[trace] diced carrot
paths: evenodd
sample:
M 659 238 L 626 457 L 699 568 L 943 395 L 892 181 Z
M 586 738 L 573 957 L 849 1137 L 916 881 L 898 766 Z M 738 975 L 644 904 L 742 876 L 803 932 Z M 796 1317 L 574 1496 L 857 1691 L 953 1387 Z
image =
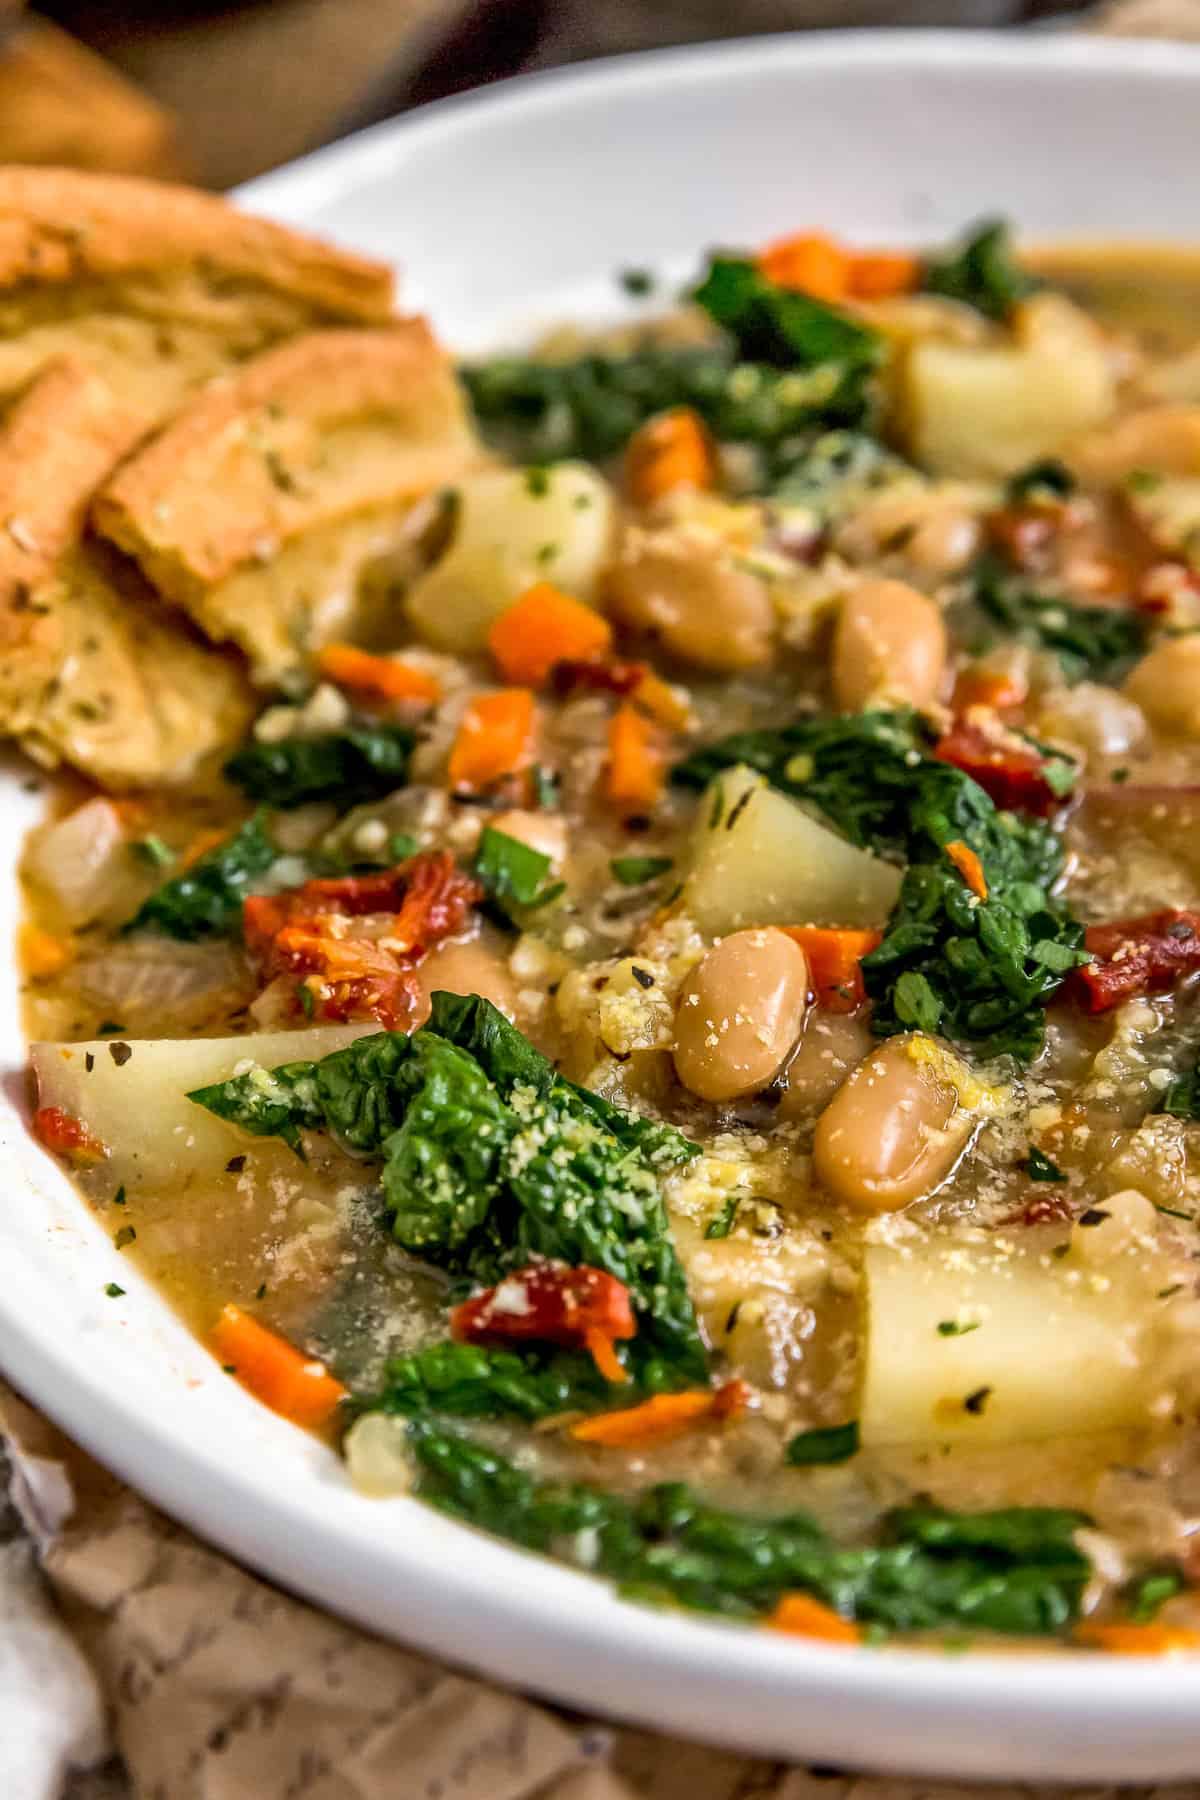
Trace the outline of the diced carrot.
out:
M 803 950 L 808 960 L 810 977 L 818 1006 L 834 1012 L 852 1012 L 866 999 L 860 964 L 863 958 L 879 946 L 883 936 L 878 930 L 806 926 L 784 927 L 786 932 Z
M 981 860 L 976 852 L 962 840 L 954 840 L 944 846 L 946 855 L 958 871 L 966 884 L 981 901 L 987 901 L 989 891 Z
M 885 251 L 862 251 L 853 253 L 850 261 L 849 292 L 853 298 L 866 300 L 887 298 L 915 291 L 921 280 L 921 262 L 912 253 Z
M 956 680 L 953 696 L 953 709 L 958 715 L 975 705 L 999 711 L 1015 708 L 1023 704 L 1027 696 L 1027 685 L 1012 672 L 993 671 L 976 665 L 963 669 Z
M 679 691 L 666 682 L 646 665 L 642 665 L 643 671 L 632 693 L 632 699 L 658 722 L 672 729 L 683 729 L 690 722 L 691 714 L 685 699 L 681 698 Z
M 668 493 L 681 488 L 710 489 L 715 485 L 717 469 L 716 455 L 709 434 L 698 414 L 687 406 L 676 406 L 650 419 L 632 435 L 625 455 L 625 480 L 633 504 L 647 507 Z
M 387 700 L 434 702 L 441 696 L 440 684 L 428 673 L 391 657 L 372 654 L 349 644 L 334 643 L 325 646 L 318 653 L 317 664 L 320 674 L 338 686 Z
M 584 1338 L 585 1346 L 601 1376 L 612 1384 L 622 1384 L 630 1379 L 629 1373 L 617 1356 L 613 1337 L 600 1328 L 593 1327 L 585 1331 Z
M 768 1629 L 831 1643 L 856 1644 L 862 1641 L 861 1627 L 806 1593 L 789 1591 L 781 1596 L 774 1609 L 763 1621 Z
M 494 621 L 488 633 L 488 645 L 505 679 L 534 688 L 542 686 L 558 663 L 598 660 L 611 649 L 612 633 L 608 622 L 596 610 L 545 581 L 531 586 Z
M 775 241 L 760 252 L 756 260 L 759 271 L 769 280 L 780 286 L 801 291 L 815 298 L 835 302 L 845 298 L 850 291 L 852 257 L 845 249 L 828 236 L 814 233 L 801 233 Z
M 321 1361 L 310 1357 L 232 1303 L 225 1306 L 211 1334 L 211 1345 L 218 1358 L 258 1400 L 298 1425 L 314 1428 L 327 1422 L 347 1392 Z
M 46 1148 L 79 1162 L 97 1162 L 106 1159 L 110 1154 L 108 1146 L 91 1132 L 80 1119 L 59 1107 L 49 1106 L 36 1109 L 33 1118 L 33 1133 Z
M 126 832 L 130 833 L 143 830 L 149 818 L 149 807 L 145 801 L 130 796 L 109 801 Z
M 1160 1622 L 1143 1623 L 1121 1622 L 1104 1623 L 1088 1620 L 1076 1625 L 1074 1637 L 1079 1644 L 1113 1653 L 1142 1656 L 1159 1656 L 1200 1651 L 1200 1632 Z
M 626 703 L 620 706 L 609 723 L 607 791 L 610 800 L 627 811 L 640 812 L 651 810 L 657 802 L 663 787 L 664 775 L 663 759 L 650 726 L 632 706 Z
M 471 701 L 464 714 L 449 759 L 449 776 L 453 787 L 478 791 L 524 768 L 532 760 L 536 715 L 534 697 L 529 688 L 517 687 L 484 694 Z
M 634 1407 L 595 1415 L 571 1426 L 571 1435 L 579 1441 L 612 1448 L 640 1446 L 669 1441 L 699 1423 L 733 1417 L 744 1411 L 750 1396 L 748 1384 L 736 1379 L 717 1389 L 686 1390 L 680 1393 L 656 1395 Z
M 47 977 L 58 973 L 73 960 L 74 950 L 70 940 L 59 937 L 27 921 L 21 928 L 19 936 L 20 959 L 26 972 L 33 977 Z
M 226 829 L 215 827 L 200 831 L 186 847 L 179 858 L 179 869 L 184 871 L 193 865 L 210 850 L 225 841 L 229 835 Z

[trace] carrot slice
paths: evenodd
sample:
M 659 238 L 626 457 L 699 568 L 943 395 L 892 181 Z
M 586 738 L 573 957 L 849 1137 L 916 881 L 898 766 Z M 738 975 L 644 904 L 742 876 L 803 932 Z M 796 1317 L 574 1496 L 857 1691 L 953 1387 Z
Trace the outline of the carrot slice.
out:
M 532 757 L 536 715 L 533 692 L 524 687 L 506 689 L 482 695 L 471 701 L 463 715 L 449 759 L 449 775 L 453 787 L 478 790 L 526 767 Z
M 804 1592 L 788 1592 L 781 1596 L 774 1610 L 762 1620 L 768 1629 L 831 1643 L 856 1644 L 862 1641 L 861 1627 Z
M 440 684 L 428 673 L 396 659 L 369 653 L 349 644 L 333 643 L 322 648 L 317 655 L 317 666 L 321 675 L 338 686 L 387 700 L 409 700 L 432 704 L 441 696 Z
M 801 233 L 778 240 L 767 246 L 757 257 L 757 268 L 767 279 L 782 287 L 799 290 L 815 298 L 835 302 L 845 298 L 850 290 L 852 259 L 845 249 L 828 236 L 814 233 Z
M 808 960 L 810 977 L 818 1006 L 834 1012 L 852 1012 L 866 999 L 860 964 L 862 959 L 879 946 L 883 936 L 878 930 L 808 926 L 794 926 L 782 928 L 805 953 Z
M 697 1423 L 733 1417 L 745 1410 L 751 1391 L 747 1383 L 736 1379 L 717 1389 L 688 1390 L 680 1393 L 656 1395 L 634 1407 L 595 1415 L 572 1426 L 571 1435 L 579 1441 L 611 1448 L 639 1446 L 662 1443 L 681 1435 Z
M 292 1422 L 309 1428 L 327 1422 L 347 1392 L 320 1360 L 311 1358 L 232 1303 L 224 1307 L 211 1334 L 211 1345 L 218 1358 L 257 1399 Z
M 1027 687 L 1015 674 L 968 666 L 958 675 L 953 692 L 953 710 L 960 714 L 974 705 L 1001 711 L 1021 706 L 1027 697 Z
M 1157 1656 L 1200 1651 L 1200 1632 L 1159 1622 L 1140 1624 L 1129 1622 L 1102 1623 L 1088 1620 L 1076 1626 L 1074 1636 L 1077 1643 L 1112 1653 L 1143 1656 Z
M 185 848 L 180 857 L 178 866 L 181 871 L 186 871 L 211 849 L 226 841 L 229 835 L 226 829 L 215 827 L 200 831 Z
M 973 893 L 983 902 L 988 899 L 988 886 L 981 861 L 977 853 L 962 840 L 954 840 L 944 846 L 946 854 Z
M 626 484 L 633 504 L 647 506 L 678 488 L 710 489 L 715 485 L 717 468 L 715 451 L 708 433 L 698 414 L 688 406 L 677 406 L 653 417 L 634 433 L 628 445 L 625 461 Z
M 91 1132 L 80 1119 L 59 1107 L 49 1106 L 36 1109 L 32 1120 L 34 1134 L 43 1145 L 57 1154 L 66 1156 L 77 1162 L 97 1162 L 106 1159 L 110 1154 L 108 1146 Z
M 631 1377 L 617 1356 L 613 1337 L 599 1328 L 593 1327 L 585 1331 L 585 1346 L 601 1376 L 612 1384 L 620 1384 L 628 1381 Z
M 852 254 L 849 276 L 849 293 L 853 298 L 866 300 L 886 298 L 915 291 L 919 285 L 921 276 L 921 261 L 911 253 L 884 251 L 865 251 Z
M 494 621 L 488 633 L 488 645 L 505 679 L 534 688 L 542 686 L 558 663 L 569 661 L 587 662 L 601 658 L 611 649 L 612 633 L 607 621 L 596 610 L 545 581 L 529 588 Z
M 652 810 L 661 794 L 664 778 L 663 759 L 650 726 L 632 706 L 626 703 L 620 706 L 609 724 L 607 792 L 613 803 L 629 811 L 638 812 Z
M 72 961 L 74 953 L 70 940 L 59 937 L 27 921 L 20 929 L 19 940 L 20 959 L 26 972 L 33 977 L 47 977 L 58 973 Z
M 672 729 L 681 729 L 688 725 L 691 717 L 689 707 L 678 691 L 655 673 L 646 665 L 642 665 L 642 672 L 632 691 L 633 700 L 658 722 Z

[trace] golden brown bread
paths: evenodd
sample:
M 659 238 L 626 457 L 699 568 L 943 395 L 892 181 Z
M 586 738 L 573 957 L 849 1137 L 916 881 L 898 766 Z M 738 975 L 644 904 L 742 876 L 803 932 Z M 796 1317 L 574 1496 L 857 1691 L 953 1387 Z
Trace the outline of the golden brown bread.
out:
M 316 326 L 349 322 L 385 324 L 391 314 L 393 279 L 385 267 L 276 225 L 241 214 L 221 199 L 190 189 L 123 177 L 50 169 L 0 167 L 0 393 L 22 385 L 49 358 L 66 353 L 82 357 L 150 423 L 169 414 L 189 390 L 272 344 Z
M 250 655 L 259 679 L 275 683 L 302 667 L 306 655 L 345 628 L 346 606 L 326 606 L 325 598 L 352 583 L 359 539 L 363 559 L 399 530 L 409 500 L 457 477 L 480 455 L 452 369 L 423 320 L 408 319 L 388 331 L 327 331 L 308 334 L 262 355 L 201 391 L 120 467 L 98 495 L 91 514 L 98 531 L 135 558 L 156 589 L 188 610 L 209 636 L 236 641 Z
M 248 684 L 238 664 L 196 641 L 186 623 L 164 610 L 121 557 L 82 535 L 90 494 L 138 432 L 138 423 L 87 366 L 65 360 L 49 365 L 11 404 L 0 426 L 0 730 L 16 737 L 42 763 L 66 761 L 111 788 L 129 788 L 185 780 L 206 757 L 238 740 L 252 711 Z

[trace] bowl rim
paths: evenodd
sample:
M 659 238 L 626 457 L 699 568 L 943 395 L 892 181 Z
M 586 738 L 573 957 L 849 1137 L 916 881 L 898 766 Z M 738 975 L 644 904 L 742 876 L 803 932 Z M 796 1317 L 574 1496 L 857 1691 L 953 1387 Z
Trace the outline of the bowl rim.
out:
M 849 1651 L 736 1627 L 712 1618 L 635 1608 L 589 1577 L 453 1523 L 411 1500 L 388 1501 L 389 1527 L 371 1530 L 378 1503 L 339 1489 L 333 1456 L 317 1447 L 304 1482 L 272 1480 L 270 1468 L 244 1465 L 181 1415 L 149 1414 L 140 1403 L 154 1385 L 153 1370 L 113 1389 L 104 1356 L 80 1357 L 80 1345 L 57 1334 L 52 1291 L 40 1297 L 35 1273 L 19 1306 L 0 1302 L 5 1370 L 10 1378 L 73 1437 L 157 1504 L 271 1579 L 373 1630 L 578 1707 L 761 1752 L 800 1753 L 838 1761 L 861 1730 L 864 1758 L 913 1773 L 996 1774 L 999 1741 L 1013 1742 L 1014 1766 L 1031 1772 L 1030 1740 L 1046 1755 L 1056 1733 L 1075 1733 L 1069 1770 L 1145 1776 L 1147 1748 L 1162 1732 L 1174 1747 L 1156 1766 L 1173 1775 L 1196 1774 L 1200 1748 L 1186 1759 L 1182 1719 L 1197 1695 L 1196 1665 L 983 1651 L 952 1658 L 916 1648 Z M 556 110 L 582 90 L 626 90 L 750 73 L 766 59 L 850 70 L 878 67 L 1056 71 L 1064 78 L 1095 69 L 1120 80 L 1200 77 L 1200 46 L 985 32 L 866 31 L 776 35 L 633 54 L 512 79 L 485 91 L 444 100 L 325 148 L 238 190 L 239 202 L 296 223 L 346 188 L 446 135 L 495 128 L 515 111 Z M 1116 1768 L 1110 1745 L 1126 1729 L 1135 1734 L 1143 1761 Z M 221 1402 L 238 1432 L 257 1407 L 236 1394 Z M 1103 1715 L 1105 1750 L 1089 1753 L 1087 1725 Z M 808 1712 L 802 1735 L 792 1717 L 772 1735 L 771 1716 Z M 382 1589 L 403 1586 L 403 1608 Z M 871 1750 L 864 1720 L 883 1747 Z

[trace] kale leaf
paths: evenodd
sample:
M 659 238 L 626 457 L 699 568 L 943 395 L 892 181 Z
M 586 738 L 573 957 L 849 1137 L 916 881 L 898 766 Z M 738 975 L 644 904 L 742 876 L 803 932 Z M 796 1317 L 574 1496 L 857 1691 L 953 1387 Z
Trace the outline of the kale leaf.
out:
M 284 810 L 319 800 L 335 800 L 342 809 L 383 796 L 404 785 L 415 737 L 412 731 L 399 726 L 363 725 L 315 737 L 286 739 L 276 743 L 249 742 L 225 764 L 224 775 L 254 799 Z
M 836 1464 L 849 1459 L 857 1454 L 861 1442 L 858 1420 L 852 1420 L 841 1426 L 812 1428 L 796 1434 L 788 1443 L 785 1460 L 792 1466 L 802 1466 Z
M 743 1618 L 764 1612 L 786 1591 L 806 1591 L 849 1618 L 895 1630 L 917 1631 L 956 1626 L 1044 1636 L 1066 1628 L 1073 1621 L 1091 1568 L 1070 1535 L 1086 1518 L 1040 1507 L 974 1515 L 911 1507 L 884 1519 L 885 1543 L 861 1548 L 838 1547 L 804 1511 L 764 1519 L 704 1504 L 683 1484 L 661 1484 L 632 1499 L 581 1484 L 538 1480 L 488 1448 L 424 1419 L 409 1425 L 409 1443 L 420 1470 L 418 1493 L 456 1518 L 540 1551 L 563 1553 L 565 1545 L 587 1543 L 586 1566 L 641 1594 Z
M 300 1130 L 326 1128 L 352 1149 L 382 1157 L 381 1186 L 394 1237 L 410 1254 L 486 1286 L 536 1255 L 601 1268 L 626 1284 L 639 1320 L 643 1384 L 653 1390 L 679 1377 L 707 1380 L 707 1362 L 659 1187 L 661 1172 L 690 1160 L 698 1149 L 671 1126 L 631 1115 L 559 1076 L 551 1063 L 485 999 L 435 993 L 429 1026 L 412 1035 L 379 1032 L 316 1062 L 248 1072 L 190 1095 L 195 1102 L 250 1131 L 298 1144 Z
M 267 834 L 261 808 L 226 840 L 196 860 L 185 872 L 168 881 L 149 897 L 125 926 L 124 931 L 152 930 L 185 941 L 235 934 L 240 926 L 242 902 L 255 888 L 256 878 L 263 876 L 280 853 Z
M 870 327 L 808 294 L 773 283 L 753 262 L 737 256 L 715 255 L 691 297 L 735 342 L 742 357 L 786 369 L 810 369 L 826 366 L 838 368 L 845 383 L 859 383 L 875 371 L 883 359 L 884 339 Z
M 1010 229 L 1004 220 L 983 220 L 969 231 L 965 239 L 944 255 L 927 261 L 922 285 L 925 291 L 964 303 L 999 323 L 1006 322 L 1016 304 L 1038 288 L 1039 283 L 1016 263 Z
M 883 941 L 862 963 L 865 986 L 875 1004 L 872 1024 L 877 1036 L 915 1028 L 973 1042 L 989 1053 L 1032 1059 L 1044 1040 L 1043 1006 L 1081 956 L 1082 929 L 1049 891 L 1062 867 L 1062 845 L 1046 823 L 1001 811 L 969 775 L 930 756 L 932 735 L 914 711 L 905 709 L 843 717 L 812 717 L 779 730 L 742 733 L 703 748 L 673 770 L 675 781 L 702 787 L 723 769 L 742 762 L 760 770 L 775 786 L 816 807 L 851 841 L 909 865 Z M 979 857 L 989 891 L 982 902 L 966 885 L 944 851 L 952 842 L 966 843 Z
M 432 1414 L 481 1418 L 512 1417 L 532 1421 L 570 1411 L 595 1411 L 607 1402 L 612 1390 L 588 1355 L 563 1351 L 547 1354 L 447 1341 L 387 1360 L 379 1392 L 363 1404 L 363 1409 L 416 1417 Z
M 481 834 L 473 870 L 490 897 L 503 908 L 511 903 L 524 908 L 544 906 L 565 891 L 565 883 L 546 883 L 553 862 L 550 856 L 490 826 L 485 826 Z
M 1192 1069 L 1176 1077 L 1165 1090 L 1156 1110 L 1189 1121 L 1200 1121 L 1200 1062 Z
M 1087 677 L 1108 681 L 1143 651 L 1148 636 L 1145 618 L 1132 608 L 1080 604 L 1062 597 L 1038 593 L 1005 569 L 997 558 L 986 555 L 978 560 L 973 575 L 973 598 L 984 614 L 1020 641 L 1055 652 L 1065 678 L 1072 683 Z

